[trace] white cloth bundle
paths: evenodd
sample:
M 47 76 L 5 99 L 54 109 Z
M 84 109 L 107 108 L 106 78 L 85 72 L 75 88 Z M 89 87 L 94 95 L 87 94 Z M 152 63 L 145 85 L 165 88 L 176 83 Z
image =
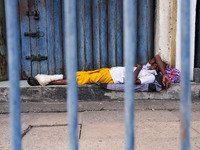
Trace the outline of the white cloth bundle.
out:
M 39 74 L 36 76 L 35 77 L 38 81 L 41 86 L 44 86 L 50 83 L 50 82 L 63 79 L 63 75 L 62 74 L 56 75 L 51 75 Z

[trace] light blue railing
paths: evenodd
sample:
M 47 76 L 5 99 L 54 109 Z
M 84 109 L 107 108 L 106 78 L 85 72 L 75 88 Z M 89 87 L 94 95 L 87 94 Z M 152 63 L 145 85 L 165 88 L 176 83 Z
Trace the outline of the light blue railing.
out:
M 20 104 L 19 74 L 19 50 L 20 52 L 19 43 L 19 27 L 17 17 L 18 19 L 18 0 L 5 0 L 6 16 L 7 42 L 9 69 L 10 93 L 10 105 L 12 148 L 14 150 L 21 150 L 21 127 Z M 77 113 L 78 109 L 78 99 L 76 78 L 77 62 L 77 42 L 76 15 L 76 1 L 66 0 L 64 2 L 64 48 L 66 52 L 67 64 L 68 83 L 67 100 L 68 98 L 67 107 L 68 105 L 69 128 L 70 150 L 78 150 L 78 117 Z M 126 75 L 129 81 L 125 85 L 125 111 L 126 143 L 126 150 L 134 150 L 134 94 L 133 89 L 134 89 L 132 69 L 135 63 L 135 57 L 137 37 L 137 0 L 123 0 L 124 30 L 124 44 Z M 189 74 L 190 61 L 190 0 L 181 1 L 181 46 L 182 51 L 181 55 L 183 60 L 181 65 L 182 67 L 181 72 L 182 70 L 181 95 L 180 93 L 181 100 L 180 104 L 182 117 L 181 118 L 181 150 L 190 150 L 190 118 L 191 104 L 190 81 L 190 72 Z
M 78 123 L 77 119 L 78 115 L 77 116 L 78 108 L 78 102 L 77 85 L 76 81 L 77 61 L 77 37 L 76 18 L 76 1 L 66 0 L 64 2 L 64 47 L 66 54 L 67 68 L 66 66 L 67 73 L 66 71 L 68 84 L 67 99 L 68 116 L 69 120 L 69 140 L 70 150 L 78 150 Z
M 20 50 L 19 45 L 20 44 L 19 39 L 19 33 L 18 14 L 19 14 L 17 10 L 18 6 L 18 0 L 5 0 L 6 21 L 7 36 L 7 40 L 8 60 L 9 69 L 10 97 L 10 109 L 11 129 L 11 134 L 12 140 L 11 138 L 12 145 L 12 149 L 15 150 L 21 150 L 21 116 L 20 111 L 21 113 L 20 104 L 20 98 L 19 79 L 20 59 L 19 54 Z
M 125 135 L 126 145 L 126 149 L 129 150 L 134 148 L 134 121 L 134 83 L 133 68 L 135 63 L 137 44 L 137 0 L 124 0 L 123 6 L 124 30 L 124 42 L 125 70 L 125 79 L 128 79 L 128 82 L 125 82 L 125 110 L 124 108 L 125 114 L 125 125 L 126 131 L 125 129 L 126 137 Z
M 181 52 L 181 60 L 182 58 L 181 65 L 181 91 L 180 96 L 181 120 L 181 149 L 184 150 L 188 150 L 191 148 L 190 139 L 190 130 L 191 110 L 191 101 L 190 82 L 190 0 L 182 0 L 181 3 Z

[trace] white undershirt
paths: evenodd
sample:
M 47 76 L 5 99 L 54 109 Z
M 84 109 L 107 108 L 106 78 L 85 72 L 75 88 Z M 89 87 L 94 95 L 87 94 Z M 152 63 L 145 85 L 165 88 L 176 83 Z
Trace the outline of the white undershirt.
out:
M 148 70 L 151 65 L 148 62 L 146 65 L 145 64 L 139 73 L 138 76 L 139 80 L 140 78 L 141 84 L 153 83 L 155 79 L 155 75 L 157 75 L 157 74 L 156 70 Z M 112 78 L 115 84 L 116 83 L 121 83 L 121 84 L 125 83 L 125 67 L 112 67 L 110 71 L 109 69 Z M 133 69 L 133 73 L 135 71 L 137 67 L 134 67 Z

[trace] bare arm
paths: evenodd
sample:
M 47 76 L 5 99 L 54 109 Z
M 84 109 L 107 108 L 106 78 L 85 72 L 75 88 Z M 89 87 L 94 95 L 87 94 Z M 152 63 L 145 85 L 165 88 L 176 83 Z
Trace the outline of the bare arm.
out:
M 165 69 L 165 65 L 159 55 L 157 55 L 154 57 L 157 64 L 159 68 L 163 75 L 163 81 L 162 79 L 163 85 L 167 88 L 170 84 L 170 80 L 166 73 Z
M 67 80 L 63 79 L 64 80 L 59 80 L 53 81 L 48 84 L 52 85 L 66 85 L 67 84 Z
M 140 71 L 141 71 L 142 67 L 142 65 L 140 64 L 136 64 L 136 68 L 137 67 L 135 71 L 134 72 L 134 78 L 135 84 L 141 84 L 141 83 L 140 79 L 137 78 Z
M 162 60 L 160 56 L 158 55 L 157 55 L 154 57 L 157 64 L 159 68 L 163 75 L 166 74 L 165 69 L 165 65 Z

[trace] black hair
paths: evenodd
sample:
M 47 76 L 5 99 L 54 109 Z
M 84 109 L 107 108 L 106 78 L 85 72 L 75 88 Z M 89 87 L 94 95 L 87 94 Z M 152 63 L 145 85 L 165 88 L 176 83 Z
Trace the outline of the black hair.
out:
M 40 85 L 38 81 L 36 81 L 38 80 L 33 77 L 29 77 L 27 80 L 28 84 L 32 86 L 35 86 Z

